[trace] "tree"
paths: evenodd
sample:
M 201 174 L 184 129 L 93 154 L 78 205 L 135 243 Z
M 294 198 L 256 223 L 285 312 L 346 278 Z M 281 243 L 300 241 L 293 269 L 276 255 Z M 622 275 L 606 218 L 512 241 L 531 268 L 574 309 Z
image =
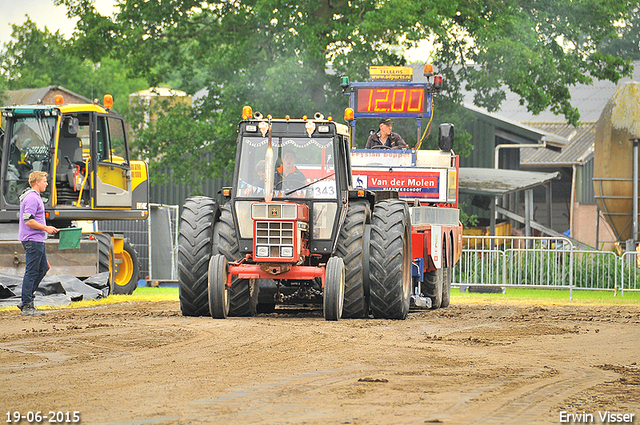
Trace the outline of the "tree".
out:
M 41 32 L 29 17 L 22 26 L 13 25 L 12 38 L 15 40 L 5 44 L 0 57 L 0 70 L 7 81 L 9 88 L 13 90 L 21 88 L 33 88 L 51 85 L 53 80 L 59 81 L 55 83 L 69 88 L 71 80 L 77 78 L 79 72 L 68 72 L 74 69 L 78 71 L 83 61 L 65 52 L 69 49 L 70 43 L 58 32 L 52 34 L 47 28 Z
M 609 54 L 631 59 L 636 60 L 640 60 L 640 9 L 637 8 L 632 11 L 632 15 L 619 22 L 616 26 L 616 32 L 615 36 L 603 40 L 601 49 L 603 54 Z
M 638 9 L 638 1 L 616 0 L 477 0 L 453 0 L 446 2 L 431 0 L 307 0 L 157 1 L 119 0 L 119 10 L 112 18 L 100 16 L 89 0 L 54 0 L 67 5 L 70 15 L 80 17 L 76 42 L 87 51 L 126 58 L 128 68 L 137 75 L 146 76 L 152 84 L 170 80 L 180 82 L 178 88 L 192 93 L 205 85 L 209 92 L 197 111 L 198 118 L 209 122 L 215 143 L 232 145 L 242 105 L 246 103 L 274 116 L 300 116 L 318 111 L 340 117 L 346 101 L 340 94 L 339 77 L 346 74 L 354 81 L 366 79 L 369 65 L 401 65 L 406 63 L 398 48 L 413 46 L 423 39 L 432 39 L 435 47 L 433 58 L 447 77 L 446 105 L 441 109 L 457 115 L 461 88 L 475 92 L 474 103 L 495 111 L 504 97 L 503 86 L 517 93 L 530 111 L 536 113 L 549 108 L 575 125 L 580 117 L 570 102 L 569 86 L 602 78 L 615 81 L 631 72 L 630 60 L 600 51 L 604 41 L 616 37 L 616 23 L 631 19 L 632 11 Z M 180 159 L 167 153 L 161 160 L 170 163 Z M 201 147 L 212 141 L 211 137 L 201 140 Z M 436 134 L 432 134 L 429 144 L 434 145 Z M 455 122 L 459 117 L 452 115 L 449 119 Z
M 46 27 L 41 31 L 29 17 L 22 26 L 13 25 L 12 41 L 5 43 L 0 52 L 0 76 L 6 83 L 6 88 L 12 90 L 28 88 L 38 88 L 53 85 L 62 86 L 89 99 L 102 99 L 103 95 L 108 93 L 114 95 L 114 109 L 124 113 L 128 110 L 128 95 L 132 92 L 149 86 L 143 78 L 128 78 L 121 63 L 116 58 L 106 57 L 100 62 L 95 62 L 78 55 L 79 51 L 73 39 L 65 39 L 59 32 L 51 33 Z

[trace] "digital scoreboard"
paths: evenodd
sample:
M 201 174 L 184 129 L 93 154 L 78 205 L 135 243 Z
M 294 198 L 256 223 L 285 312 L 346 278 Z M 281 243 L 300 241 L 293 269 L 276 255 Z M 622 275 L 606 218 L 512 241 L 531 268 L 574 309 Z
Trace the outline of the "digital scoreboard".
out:
M 431 106 L 432 92 L 429 85 L 424 83 L 403 82 L 369 82 L 365 83 L 351 83 L 351 106 L 354 111 L 355 117 L 413 117 L 420 118 L 429 117 L 431 113 Z
M 371 88 L 360 88 L 356 89 L 356 105 L 355 112 L 360 113 L 380 113 L 384 114 L 405 113 L 424 113 L 425 89 L 421 87 L 422 88 L 395 87 L 397 88 L 376 87 Z

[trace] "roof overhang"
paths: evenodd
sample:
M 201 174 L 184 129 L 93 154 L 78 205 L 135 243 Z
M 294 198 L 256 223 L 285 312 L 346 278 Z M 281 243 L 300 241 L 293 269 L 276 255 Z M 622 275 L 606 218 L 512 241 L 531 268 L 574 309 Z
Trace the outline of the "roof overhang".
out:
M 485 168 L 472 168 L 467 167 L 459 169 L 459 193 L 489 196 L 502 196 L 506 194 L 528 189 L 544 184 L 552 180 L 560 178 L 560 172 L 547 173 L 516 170 Z
M 488 113 L 472 105 L 465 103 L 465 108 L 467 109 L 480 119 L 492 125 L 495 129 L 495 135 L 504 139 L 518 144 L 533 143 L 545 143 L 547 147 L 560 149 L 570 142 L 567 138 L 532 127 L 507 119 L 496 114 Z

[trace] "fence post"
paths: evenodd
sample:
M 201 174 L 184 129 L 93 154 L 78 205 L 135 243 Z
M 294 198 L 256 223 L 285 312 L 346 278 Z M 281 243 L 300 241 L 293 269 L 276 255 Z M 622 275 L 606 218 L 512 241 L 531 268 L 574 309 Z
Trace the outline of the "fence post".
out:
M 569 280 L 570 298 L 570 302 L 573 298 L 572 299 L 573 292 L 573 281 L 574 257 L 575 259 L 574 252 L 574 247 L 572 243 L 570 249 L 569 274 Z

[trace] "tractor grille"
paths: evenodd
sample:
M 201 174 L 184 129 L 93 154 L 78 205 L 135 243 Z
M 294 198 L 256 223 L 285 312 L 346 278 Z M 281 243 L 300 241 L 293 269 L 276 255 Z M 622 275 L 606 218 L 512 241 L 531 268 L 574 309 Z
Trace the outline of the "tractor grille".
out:
M 293 253 L 294 239 L 294 222 L 288 222 L 264 221 L 260 221 L 256 223 L 256 248 L 267 247 L 269 252 L 268 257 L 290 257 L 293 255 L 282 255 L 282 252 L 289 252 Z M 281 247 L 291 247 L 291 250 L 282 250 Z

